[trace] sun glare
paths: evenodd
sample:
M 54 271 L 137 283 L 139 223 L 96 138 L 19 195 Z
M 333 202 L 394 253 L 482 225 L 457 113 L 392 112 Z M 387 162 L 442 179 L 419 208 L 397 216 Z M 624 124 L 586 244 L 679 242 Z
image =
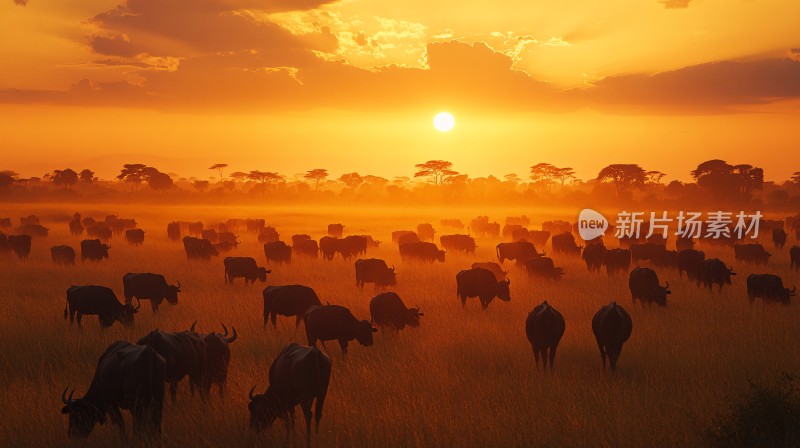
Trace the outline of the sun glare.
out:
M 438 131 L 443 132 L 448 132 L 452 130 L 455 124 L 455 118 L 451 113 L 447 112 L 440 112 L 434 117 L 433 122 L 434 126 Z

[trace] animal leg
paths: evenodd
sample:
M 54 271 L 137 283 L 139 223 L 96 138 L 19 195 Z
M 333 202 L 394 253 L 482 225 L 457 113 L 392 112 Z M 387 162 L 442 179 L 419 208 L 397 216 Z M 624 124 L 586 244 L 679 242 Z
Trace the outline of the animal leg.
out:
M 116 425 L 119 428 L 121 437 L 122 439 L 126 439 L 125 422 L 123 417 L 118 407 L 111 406 L 109 410 L 110 418 L 112 423 Z
M 300 404 L 303 413 L 305 418 L 306 424 L 307 446 L 310 447 L 311 445 L 311 420 L 312 416 L 311 407 L 311 400 L 303 400 Z

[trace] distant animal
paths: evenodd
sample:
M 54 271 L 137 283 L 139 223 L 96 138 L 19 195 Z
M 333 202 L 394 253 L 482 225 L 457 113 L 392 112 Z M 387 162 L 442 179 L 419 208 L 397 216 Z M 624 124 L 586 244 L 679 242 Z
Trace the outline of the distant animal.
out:
M 421 241 L 433 241 L 436 231 L 430 223 L 422 223 L 417 226 L 417 235 Z
M 7 236 L 2 232 L 0 232 L 0 252 L 9 252 L 12 250 L 8 240 L 8 236 Z
M 161 429 L 165 379 L 166 377 L 166 361 L 153 348 L 133 344 L 126 341 L 117 341 L 109 346 L 99 359 L 92 383 L 82 398 L 73 398 L 74 389 L 66 396 L 68 388 L 63 391 L 61 396 L 64 406 L 61 412 L 69 415 L 68 437 L 73 438 L 87 438 L 97 423 L 104 424 L 107 414 L 124 436 L 125 432 L 125 424 L 120 409 L 129 410 L 133 417 L 133 433 L 147 438 L 159 436 Z
M 254 233 L 260 233 L 261 229 L 265 228 L 266 224 L 265 219 L 248 219 L 245 221 L 246 231 Z
M 405 233 L 399 236 L 397 240 L 398 245 L 403 245 L 403 244 L 420 242 L 421 241 L 417 234 L 412 232 L 413 233 Z
M 220 397 L 224 397 L 229 365 L 231 357 L 231 353 L 229 345 L 235 341 L 238 337 L 235 327 L 232 327 L 232 335 L 230 336 L 226 326 L 222 324 L 224 333 L 219 333 L 213 332 L 206 334 L 197 333 L 204 341 L 206 350 L 203 380 L 200 386 L 204 388 L 204 395 L 209 396 L 212 385 L 217 385 Z M 194 333 L 196 321 L 189 331 Z
M 293 237 L 292 250 L 294 254 L 317 258 L 319 253 L 319 247 L 317 241 L 309 238 L 307 239 L 294 240 L 294 235 Z
M 580 256 L 583 246 L 578 246 L 572 233 L 564 232 L 553 236 L 551 241 L 553 253 L 561 253 L 572 256 Z
M 528 340 L 531 344 L 537 368 L 538 366 L 540 355 L 543 361 L 543 367 L 547 369 L 548 357 L 550 362 L 550 368 L 554 368 L 554 361 L 559 343 L 565 331 L 565 321 L 562 314 L 554 308 L 546 301 L 545 301 L 534 308 L 528 315 L 526 321 L 526 335 Z
M 27 259 L 30 253 L 31 247 L 31 235 L 9 235 L 7 238 L 7 242 L 8 246 L 17 256 L 21 260 Z
M 504 239 L 512 241 L 518 241 L 514 238 L 514 234 L 521 232 L 525 236 L 521 240 L 527 241 L 529 236 L 527 229 L 523 226 L 518 224 L 507 224 L 503 226 L 502 233 Z
M 366 254 L 368 246 L 368 240 L 366 237 L 358 235 L 350 235 L 342 239 L 337 240 L 337 243 L 334 250 L 341 255 L 346 260 L 352 257 Z
M 336 224 L 328 224 L 327 228 L 328 234 L 329 236 L 337 238 L 342 238 L 344 226 L 342 224 L 338 223 Z
M 790 248 L 790 266 L 795 270 L 800 270 L 800 246 L 795 245 Z
M 255 385 L 249 392 L 250 429 L 257 433 L 271 427 L 277 418 L 287 422 L 287 439 L 294 429 L 294 409 L 299 403 L 306 422 L 307 447 L 311 447 L 311 420 L 313 415 L 315 422 L 315 432 L 319 433 L 319 425 L 330 380 L 332 362 L 328 356 L 315 347 L 302 346 L 296 343 L 290 343 L 278 355 L 271 365 L 269 372 L 269 386 L 263 394 L 254 395 Z M 315 407 L 312 415 L 312 408 L 313 403 Z
M 629 288 L 634 304 L 637 299 L 641 301 L 643 305 L 647 303 L 655 303 L 661 306 L 667 306 L 667 295 L 671 294 L 668 281 L 663 287 L 659 283 L 658 275 L 652 269 L 648 268 L 636 267 L 629 275 Z
M 747 289 L 748 297 L 751 303 L 757 298 L 762 298 L 766 303 L 773 302 L 777 302 L 786 305 L 790 305 L 790 298 L 796 294 L 796 287 L 789 289 L 784 287 L 781 277 L 771 274 L 750 274 L 747 279 Z
M 529 259 L 541 256 L 537 251 L 533 243 L 529 242 L 514 242 L 510 243 L 499 243 L 496 247 L 496 252 L 498 259 L 501 264 L 507 259 L 519 262 L 524 262 Z
M 181 231 L 180 226 L 178 222 L 170 222 L 167 226 L 167 234 L 169 239 L 173 241 L 178 241 L 181 236 Z
M 184 247 L 187 259 L 192 260 L 196 259 L 209 261 L 212 257 L 219 256 L 218 250 L 212 245 L 210 241 L 189 236 L 185 236 L 183 240 Z
M 616 248 L 607 250 L 604 261 L 606 267 L 607 275 L 610 276 L 620 273 L 629 271 L 631 262 L 631 253 L 629 249 Z
M 686 249 L 678 252 L 677 266 L 679 274 L 682 277 L 685 271 L 689 280 L 697 281 L 699 276 L 700 267 L 705 260 L 705 253 L 702 251 L 691 249 Z
M 582 254 L 582 258 L 586 264 L 588 272 L 599 272 L 604 263 L 607 250 L 603 244 L 596 244 L 592 245 L 587 245 Z
M 519 216 L 509 216 L 505 218 L 505 225 L 513 224 L 517 224 L 523 227 L 529 226 L 531 221 L 530 218 L 525 215 Z
M 704 260 L 700 265 L 698 273 L 697 284 L 699 285 L 702 283 L 711 293 L 713 284 L 718 285 L 721 292 L 723 285 L 731 285 L 731 276 L 736 274 L 733 269 L 726 266 L 725 263 L 717 258 Z
M 205 380 L 206 356 L 206 343 L 197 333 L 185 331 L 181 332 L 164 332 L 157 329 L 152 331 L 137 341 L 138 345 L 150 347 L 163 357 L 166 362 L 165 380 L 169 385 L 171 400 L 175 404 L 178 384 L 184 377 L 189 377 L 191 395 L 194 396 L 195 390 L 199 392 L 201 398 L 205 399 L 205 388 L 203 384 Z
M 64 312 L 64 320 L 69 316 L 71 325 L 75 319 L 80 327 L 82 315 L 97 315 L 102 328 L 110 327 L 114 322 L 118 321 L 125 326 L 132 326 L 134 322 L 134 316 L 138 311 L 141 305 L 138 301 L 136 306 L 120 303 L 112 290 L 108 287 L 91 285 L 85 286 L 72 286 L 67 290 L 66 305 Z
M 443 226 L 441 227 L 449 228 L 457 230 L 463 230 L 465 226 L 463 222 L 461 220 L 457 219 L 442 219 L 439 223 Z
M 570 233 L 572 230 L 572 225 L 568 222 L 561 220 L 555 220 L 551 221 L 546 221 L 541 224 L 542 230 L 549 231 L 552 235 L 556 235 L 564 233 Z
M 467 253 L 475 253 L 476 245 L 474 238 L 468 235 L 455 234 L 453 235 L 442 235 L 440 238 L 441 247 L 447 251 L 461 251 Z
M 29 225 L 35 225 L 40 224 L 40 222 L 39 218 L 35 215 L 28 215 L 30 216 L 21 217 L 20 219 L 20 223 L 22 226 Z
M 0 218 L 0 228 L 5 229 L 9 229 L 12 227 L 12 223 L 10 218 Z
M 279 264 L 287 263 L 291 263 L 293 249 L 282 241 L 274 241 L 269 243 L 265 243 L 263 247 L 267 262 L 275 262 Z
M 81 258 L 82 262 L 86 260 L 97 262 L 109 258 L 109 251 L 111 247 L 97 239 L 93 239 L 91 240 L 85 240 L 81 241 Z
M 766 265 L 771 254 L 765 251 L 764 247 L 760 244 L 741 244 L 734 245 L 735 259 L 749 264 Z
M 555 280 L 559 281 L 563 275 L 563 269 L 559 267 L 555 267 L 552 258 L 548 257 L 538 257 L 529 259 L 525 263 L 525 267 L 529 276 Z
M 113 235 L 112 229 L 104 224 L 96 224 L 86 228 L 86 232 L 88 237 L 98 239 L 105 242 L 111 239 Z
M 436 261 L 445 262 L 445 250 L 440 250 L 434 243 L 426 242 L 409 242 L 411 243 L 400 244 L 399 249 L 402 262 L 417 261 L 432 263 Z
M 338 239 L 330 236 L 325 236 L 320 239 L 319 244 L 319 249 L 322 254 L 324 259 L 328 260 L 332 260 L 336 253 L 337 243 Z
M 201 222 L 189 222 L 187 228 L 189 234 L 194 235 L 201 236 L 204 228 L 204 224 Z
M 529 237 L 529 241 L 533 243 L 537 247 L 544 248 L 551 235 L 549 231 L 543 230 L 528 230 Z
M 787 239 L 787 233 L 781 228 L 773 229 L 772 234 L 772 240 L 777 250 L 782 250 L 782 249 L 786 243 Z
M 145 236 L 145 231 L 141 229 L 130 229 L 125 231 L 125 239 L 129 244 L 137 246 L 143 244 Z
M 37 237 L 46 238 L 49 232 L 49 228 L 43 226 L 39 224 L 24 224 L 19 227 L 18 231 L 20 234 L 29 235 L 32 237 Z
M 289 317 L 296 316 L 296 327 L 303 321 L 307 310 L 314 306 L 322 305 L 319 298 L 313 289 L 307 286 L 301 285 L 287 285 L 283 286 L 269 286 L 264 289 L 262 294 L 263 296 L 264 310 L 263 315 L 264 327 L 270 319 L 274 327 L 276 326 L 276 317 L 280 315 Z
M 245 283 L 253 283 L 257 280 L 262 282 L 266 282 L 267 274 L 272 272 L 264 267 L 257 266 L 256 261 L 251 257 L 226 257 L 224 260 L 225 275 L 226 283 L 232 283 L 235 278 L 241 277 L 245 279 Z
M 218 234 L 217 230 L 212 228 L 213 229 L 203 229 L 201 232 L 201 238 L 209 240 L 212 244 L 217 243 L 218 241 Z
M 511 237 L 512 241 L 531 241 L 531 235 L 529 230 L 525 228 L 521 228 L 513 231 Z
M 178 305 L 178 295 L 181 291 L 180 281 L 175 285 L 168 284 L 164 276 L 160 274 L 148 273 L 128 273 L 123 276 L 123 282 L 125 302 L 130 304 L 134 297 L 140 300 L 149 300 L 151 304 L 151 308 L 153 312 L 157 312 L 159 306 L 164 300 L 173 305 Z
M 624 343 L 628 340 L 632 332 L 632 321 L 629 314 L 623 308 L 615 302 L 611 303 L 602 307 L 594 316 L 592 320 L 592 329 L 600 351 L 604 370 L 606 367 L 606 358 L 609 358 L 611 370 L 616 370 L 616 366 Z
M 479 297 L 482 309 L 487 309 L 492 300 L 496 297 L 503 301 L 507 302 L 511 300 L 510 291 L 510 280 L 501 281 L 497 281 L 495 274 L 489 270 L 481 268 L 472 268 L 474 269 L 460 271 L 456 276 L 457 288 L 457 296 L 461 299 L 462 307 L 466 307 L 466 298 Z
M 298 242 L 303 241 L 311 240 L 312 239 L 310 235 L 306 234 L 296 234 L 291 236 L 292 246 L 296 246 Z
M 367 247 L 370 248 L 378 248 L 380 244 L 380 240 L 376 240 L 370 235 L 355 235 L 365 238 L 367 242 Z
M 279 241 L 280 235 L 274 227 L 269 226 L 263 228 L 259 231 L 257 239 L 259 243 L 269 243 Z
M 508 272 L 507 271 L 503 271 L 501 266 L 497 263 L 493 262 L 476 262 L 471 265 L 471 268 L 479 268 L 486 269 L 492 272 L 495 276 L 498 281 L 502 281 L 506 280 Z
M 684 250 L 692 250 L 694 246 L 694 242 L 691 236 L 688 237 L 680 236 L 676 240 L 676 249 L 679 253 Z
M 60 245 L 51 247 L 51 256 L 53 263 L 57 264 L 70 265 L 75 265 L 76 254 L 73 248 L 67 245 Z
M 359 288 L 363 289 L 365 283 L 373 283 L 376 288 L 396 285 L 396 275 L 394 267 L 389 268 L 384 260 L 373 258 L 368 259 L 358 259 L 355 263 L 356 283 Z
M 414 308 L 407 308 L 400 297 L 395 292 L 385 292 L 374 297 L 370 302 L 370 314 L 373 322 L 380 327 L 389 327 L 398 330 L 404 329 L 407 325 L 415 328 L 420 326 L 420 317 L 424 315 L 416 305 Z
M 305 316 L 305 329 L 309 346 L 315 346 L 318 340 L 322 341 L 337 340 L 341 348 L 343 355 L 346 355 L 349 341 L 356 340 L 363 346 L 368 347 L 373 345 L 373 333 L 377 331 L 368 320 L 357 320 L 347 307 L 336 305 L 320 305 L 308 309 Z
M 408 230 L 399 230 L 397 231 L 393 231 L 391 235 L 392 242 L 400 244 L 400 239 L 404 236 L 410 240 L 405 242 L 419 241 L 418 235 L 414 231 Z M 416 240 L 413 239 L 416 238 Z

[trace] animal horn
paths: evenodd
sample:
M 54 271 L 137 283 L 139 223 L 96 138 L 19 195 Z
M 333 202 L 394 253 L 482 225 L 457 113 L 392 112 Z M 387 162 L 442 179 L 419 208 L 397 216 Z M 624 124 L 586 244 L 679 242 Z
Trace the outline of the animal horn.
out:
M 254 398 L 254 397 L 253 393 L 256 387 L 256 385 L 254 385 L 250 390 L 248 394 L 248 399 L 252 401 Z
M 794 286 L 790 292 L 791 294 L 795 294 L 796 292 L 796 286 Z
M 198 321 L 194 321 L 192 325 L 191 326 L 189 331 L 191 332 L 195 332 L 195 329 L 197 322 Z
M 665 282 L 665 284 L 664 288 L 667 289 L 669 288 L 669 283 L 667 282 Z
M 137 304 L 134 309 L 134 311 L 138 311 L 140 309 L 141 305 L 141 304 L 140 300 L 136 297 L 134 297 L 137 303 Z
M 75 389 L 73 388 L 69 395 L 69 398 L 65 397 L 67 392 L 68 388 L 65 388 L 61 395 L 61 398 L 64 404 L 68 405 L 72 403 L 73 401 L 73 396 Z
M 223 326 L 224 332 L 223 336 L 226 337 L 228 336 L 228 330 L 224 323 L 221 323 L 222 328 Z
M 232 328 L 233 335 L 231 337 L 227 338 L 226 337 L 226 342 L 230 344 L 236 340 L 238 336 L 237 332 L 234 326 L 230 327 Z
M 177 281 L 177 287 L 180 292 L 181 286 L 180 281 Z

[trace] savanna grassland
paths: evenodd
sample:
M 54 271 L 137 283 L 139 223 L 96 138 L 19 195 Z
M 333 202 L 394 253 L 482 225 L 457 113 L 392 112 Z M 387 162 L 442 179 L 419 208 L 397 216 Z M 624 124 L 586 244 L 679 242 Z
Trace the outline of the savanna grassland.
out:
M 424 314 L 420 328 L 394 333 L 376 332 L 374 346 L 366 348 L 353 343 L 345 360 L 335 343 L 326 344 L 334 365 L 320 433 L 313 438 L 315 446 L 381 446 L 474 447 L 500 446 L 589 447 L 702 446 L 701 434 L 716 415 L 748 388 L 748 381 L 771 383 L 783 372 L 800 373 L 800 307 L 748 303 L 744 278 L 753 271 L 779 274 L 790 287 L 800 281 L 789 268 L 788 249 L 775 251 L 767 268 L 736 264 L 731 249 L 703 247 L 708 256 L 718 256 L 733 265 L 737 275 L 732 286 L 712 295 L 670 271 L 657 270 L 672 291 L 667 308 L 632 306 L 625 275 L 609 279 L 604 272 L 589 275 L 582 260 L 554 257 L 566 273 L 561 283 L 529 279 L 509 262 L 512 302 L 493 301 L 486 312 L 473 298 L 463 310 L 455 293 L 455 274 L 475 261 L 495 261 L 495 241 L 479 240 L 475 256 L 447 253 L 447 262 L 428 265 L 402 263 L 389 235 L 392 230 L 414 229 L 419 222 L 431 222 L 442 235 L 439 219 L 457 217 L 465 221 L 481 213 L 501 222 L 508 213 L 533 216 L 532 229 L 563 211 L 441 209 L 331 209 L 215 207 L 164 207 L 56 204 L 0 207 L 0 216 L 17 217 L 35 212 L 51 230 L 48 239 L 34 239 L 31 257 L 24 262 L 11 255 L 0 257 L 0 397 L 0 446 L 125 446 L 113 425 L 98 426 L 86 442 L 67 439 L 67 417 L 61 414 L 60 392 L 69 385 L 83 395 L 90 382 L 100 354 L 116 339 L 136 340 L 151 330 L 184 331 L 197 319 L 199 331 L 221 330 L 220 322 L 237 327 L 239 338 L 233 345 L 227 396 L 223 401 L 214 393 L 208 402 L 190 398 L 187 381 L 180 384 L 177 403 L 165 402 L 162 447 L 258 446 L 285 445 L 285 426 L 280 423 L 258 437 L 248 431 L 247 391 L 255 384 L 263 391 L 272 359 L 289 341 L 306 342 L 303 330 L 295 330 L 293 319 L 279 318 L 277 330 L 263 325 L 261 292 L 265 285 L 224 284 L 222 256 L 209 262 L 187 261 L 182 244 L 166 239 L 166 222 L 178 219 L 215 223 L 228 218 L 265 217 L 286 242 L 296 232 L 322 237 L 327 223 L 343 222 L 346 233 L 369 233 L 384 242 L 366 256 L 384 258 L 398 270 L 396 291 L 409 306 L 418 305 Z M 145 301 L 133 327 L 101 330 L 94 316 L 85 317 L 82 330 L 64 320 L 65 292 L 70 285 L 93 284 L 110 286 L 122 299 L 122 276 L 128 272 L 157 272 L 183 285 L 178 306 L 164 303 L 156 316 Z M 348 306 L 358 318 L 369 319 L 368 303 L 377 292 L 368 284 L 363 291 L 356 288 L 353 263 L 337 257 L 332 262 L 295 257 L 291 265 L 272 265 L 267 284 L 305 284 L 314 288 L 323 302 Z M 144 246 L 130 247 L 120 236 L 112 239 L 109 261 L 55 267 L 48 247 L 63 243 L 78 248 L 80 239 L 69 235 L 66 221 L 74 211 L 101 219 L 109 212 L 136 219 L 147 232 Z M 625 306 L 633 320 L 633 334 L 623 350 L 617 373 L 603 372 L 590 324 L 593 313 L 613 299 Z M 524 328 L 527 312 L 545 299 L 563 313 L 567 326 L 552 373 L 537 370 Z M 264 252 L 255 235 L 237 229 L 242 244 L 228 255 L 253 256 L 263 265 Z M 292 445 L 304 446 L 304 426 L 300 417 Z M 572 221 L 575 210 L 560 215 Z

